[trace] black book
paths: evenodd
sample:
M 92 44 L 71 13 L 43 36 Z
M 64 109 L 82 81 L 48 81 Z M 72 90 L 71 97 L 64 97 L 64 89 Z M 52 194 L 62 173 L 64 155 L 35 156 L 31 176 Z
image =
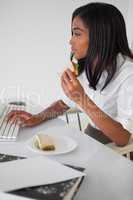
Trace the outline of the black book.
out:
M 43 200 L 73 200 L 75 195 L 76 195 L 82 182 L 84 177 L 79 177 L 81 178 L 76 178 L 61 182 L 47 185 L 36 186 L 34 187 L 25 188 L 17 190 L 11 191 L 8 193 L 12 194 L 30 198 L 32 199 Z M 19 159 L 25 159 L 27 158 L 16 156 L 4 154 L 0 154 L 0 162 L 4 162 L 11 161 Z M 67 166 L 80 171 L 84 171 L 84 168 L 67 165 Z

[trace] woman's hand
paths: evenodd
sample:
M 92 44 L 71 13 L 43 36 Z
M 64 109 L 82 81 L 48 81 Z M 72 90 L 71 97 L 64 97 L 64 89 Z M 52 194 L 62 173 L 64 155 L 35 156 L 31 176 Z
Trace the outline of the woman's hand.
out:
M 70 69 L 66 69 L 63 73 L 61 77 L 61 85 L 64 92 L 68 98 L 69 98 L 77 104 L 81 105 L 82 104 L 84 100 L 85 94 L 84 90 L 80 83 L 77 79 L 75 75 L 74 75 Z
M 15 110 L 10 112 L 7 116 L 7 121 L 11 121 L 14 122 L 19 121 L 21 127 L 30 127 L 41 124 L 41 123 L 51 119 L 55 118 L 60 115 L 61 115 L 69 109 L 69 108 L 62 100 L 58 100 L 50 105 L 50 106 L 46 108 L 41 112 L 35 115 L 33 115 L 27 112 L 20 110 Z
M 23 127 L 31 127 L 35 125 L 39 124 L 40 120 L 36 115 L 33 115 L 27 112 L 20 110 L 21 111 L 17 110 L 13 110 L 15 111 L 12 111 L 8 114 L 7 119 L 9 121 L 10 121 L 14 122 L 19 120 L 20 126 Z

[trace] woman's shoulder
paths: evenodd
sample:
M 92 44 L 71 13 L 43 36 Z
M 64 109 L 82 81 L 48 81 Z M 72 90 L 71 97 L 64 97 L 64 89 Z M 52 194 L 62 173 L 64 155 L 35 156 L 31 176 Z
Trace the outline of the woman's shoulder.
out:
M 129 76 L 133 76 L 133 60 L 128 59 L 130 58 L 125 58 L 125 59 L 122 65 L 119 67 L 117 72 L 117 76 L 122 77 L 122 79 L 125 79 Z
M 117 69 L 115 74 L 111 81 L 107 87 L 107 91 L 108 90 L 110 89 L 111 91 L 113 87 L 115 91 L 116 88 L 116 90 L 125 85 L 127 86 L 129 82 L 132 86 L 133 84 L 133 62 L 127 59 L 124 59 L 123 62 L 120 62 Z M 105 89 L 106 91 L 106 88 Z
M 133 60 L 129 59 L 131 58 L 126 57 L 123 65 L 122 66 L 126 69 L 127 67 L 128 70 L 132 70 L 133 68 Z
M 133 62 L 131 60 L 127 59 L 125 59 L 124 63 L 120 66 L 116 73 L 116 75 L 114 79 L 114 84 L 117 86 L 122 88 L 123 87 L 132 87 L 133 83 Z

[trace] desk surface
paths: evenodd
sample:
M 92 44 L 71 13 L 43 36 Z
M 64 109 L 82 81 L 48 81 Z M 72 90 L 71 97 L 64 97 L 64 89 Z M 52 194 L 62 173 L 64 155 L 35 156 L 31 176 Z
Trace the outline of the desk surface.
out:
M 105 200 L 133 200 L 133 163 L 129 160 L 119 155 L 104 145 L 96 141 L 88 136 L 83 134 L 79 131 L 67 125 L 60 119 L 57 119 L 44 123 L 42 125 L 32 128 L 28 128 L 21 130 L 18 138 L 17 142 L 13 143 L 9 142 L 0 143 L 0 153 L 5 153 L 15 155 L 24 156 L 28 157 L 37 156 L 38 154 L 30 150 L 27 145 L 27 141 L 34 135 L 43 130 L 47 133 L 49 129 L 53 135 L 68 135 L 75 139 L 78 143 L 78 147 L 73 151 L 69 153 L 55 156 L 50 156 L 51 159 L 54 159 L 60 162 L 73 165 L 85 167 L 87 176 L 86 176 L 82 185 L 75 199 L 76 200 L 100 200 L 98 199 Z

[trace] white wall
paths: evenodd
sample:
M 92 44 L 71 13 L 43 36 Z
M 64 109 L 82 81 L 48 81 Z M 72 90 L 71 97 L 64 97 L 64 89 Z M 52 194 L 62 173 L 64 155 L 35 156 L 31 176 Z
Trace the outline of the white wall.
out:
M 133 1 L 131 0 L 129 0 L 128 9 L 127 16 L 126 20 L 127 28 L 128 39 L 130 47 L 131 47 L 131 46 L 133 42 L 133 21 L 132 23 L 133 15 Z
M 68 42 L 70 37 L 70 24 L 72 11 L 79 6 L 89 2 L 88 0 L 0 0 L 0 67 L 1 71 L 0 76 L 0 99 L 16 98 L 19 99 L 21 98 L 31 100 L 43 105 L 47 105 L 60 97 L 60 83 L 59 78 L 61 73 L 66 66 L 69 66 L 69 51 L 70 51 Z M 104 2 L 109 2 L 117 6 L 122 12 L 126 20 L 128 12 L 129 0 L 109 0 Z

